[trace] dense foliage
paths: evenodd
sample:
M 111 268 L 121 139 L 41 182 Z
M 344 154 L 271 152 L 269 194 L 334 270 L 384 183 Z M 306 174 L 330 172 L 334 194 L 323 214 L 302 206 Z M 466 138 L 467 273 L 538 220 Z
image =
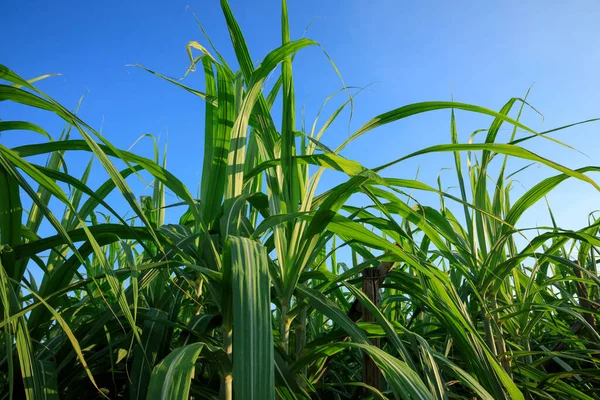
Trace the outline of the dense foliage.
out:
M 530 241 L 516 227 L 522 214 L 567 179 L 580 179 L 583 185 L 599 186 L 585 174 L 600 168 L 570 169 L 522 148 L 523 141 L 544 140 L 552 131 L 536 132 L 519 122 L 527 102 L 514 97 L 499 111 L 457 102 L 426 102 L 404 106 L 372 118 L 334 150 L 322 139 L 342 111 L 353 106 L 353 90 L 346 87 L 338 94 L 349 98 L 321 123 L 301 124 L 296 115 L 292 62 L 297 51 L 317 44 L 309 39 L 290 40 L 285 0 L 282 9 L 282 44 L 255 65 L 227 1 L 220 1 L 236 55 L 237 72 L 213 47 L 189 42 L 192 69 L 205 76 L 204 93 L 151 70 L 147 70 L 205 100 L 204 152 L 199 196 L 167 170 L 158 148 L 151 159 L 116 147 L 77 116 L 6 67 L 0 65 L 0 100 L 55 113 L 67 123 L 64 133 L 55 141 L 39 126 L 25 121 L 0 120 L 0 132 L 29 130 L 49 139 L 9 149 L 0 143 L 0 307 L 1 311 L 0 384 L 4 398 L 256 399 L 353 398 L 448 399 L 599 398 L 598 267 L 599 223 L 593 219 L 578 231 L 565 230 L 555 225 L 538 229 Z M 341 151 L 351 141 L 380 126 L 434 110 L 448 110 L 450 143 L 426 148 L 371 170 L 343 157 Z M 385 177 L 386 168 L 422 154 L 452 153 L 458 196 L 407 177 Z M 517 199 L 510 199 L 512 178 L 509 169 L 511 159 L 529 160 L 556 172 L 533 186 Z M 492 124 L 467 143 L 459 142 L 454 111 L 487 114 Z M 88 152 L 107 174 L 106 182 L 96 187 L 87 186 L 93 162 L 84 169 L 66 167 L 65 154 Z M 317 192 L 320 177 L 331 169 L 348 175 L 343 183 Z M 137 198 L 130 187 L 132 179 L 152 180 L 153 195 Z M 439 197 L 439 208 L 419 203 L 420 194 Z M 513 130 L 509 143 L 496 142 L 501 126 Z M 348 200 L 356 195 L 367 196 L 370 205 L 359 207 Z M 165 223 L 165 209 L 178 213 L 178 223 Z M 281 121 L 273 120 L 273 104 L 281 105 Z M 277 79 L 266 91 L 265 80 L 273 71 Z M 171 192 L 179 199 L 167 204 L 164 193 Z M 56 234 L 40 236 L 45 223 Z

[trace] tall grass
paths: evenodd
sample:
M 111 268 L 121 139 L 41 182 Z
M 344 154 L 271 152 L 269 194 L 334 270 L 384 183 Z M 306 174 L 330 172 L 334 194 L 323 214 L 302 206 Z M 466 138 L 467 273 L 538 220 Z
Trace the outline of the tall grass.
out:
M 257 399 L 352 398 L 448 399 L 599 398 L 598 270 L 599 222 L 591 216 L 589 225 L 575 231 L 555 226 L 518 229 L 520 217 L 568 178 L 599 188 L 586 174 L 600 169 L 592 166 L 574 170 L 522 148 L 523 141 L 544 140 L 554 131 L 536 132 L 519 122 L 528 105 L 524 99 L 512 98 L 499 112 L 468 104 L 441 101 L 409 104 L 372 118 L 335 149 L 326 146 L 326 134 L 345 108 L 353 107 L 356 90 L 345 86 L 341 93 L 349 97 L 330 115 L 305 126 L 297 120 L 292 63 L 296 53 L 317 43 L 308 39 L 290 40 L 286 2 L 282 1 L 281 44 L 256 65 L 227 1 L 220 0 L 236 57 L 229 64 L 211 44 L 188 43 L 192 71 L 205 76 L 205 92 L 139 66 L 205 100 L 204 150 L 200 198 L 167 169 L 158 147 L 151 159 L 116 147 L 74 114 L 8 68 L 0 66 L 0 99 L 57 114 L 67 125 L 61 138 L 10 148 L 0 144 L 0 297 L 2 310 L 0 367 L 3 398 Z M 411 116 L 446 109 L 449 115 L 449 143 L 426 148 L 371 169 L 341 156 L 345 145 L 377 128 Z M 453 153 L 457 196 L 414 179 L 385 176 L 386 168 L 423 154 Z M 537 183 L 516 199 L 510 197 L 514 174 L 509 172 L 511 159 L 527 160 L 553 170 L 555 175 Z M 65 165 L 65 153 L 88 152 L 100 163 L 108 180 L 97 188 L 88 186 L 92 163 L 79 175 Z M 487 115 L 491 125 L 467 143 L 459 143 L 456 111 Z M 27 130 L 48 136 L 43 128 L 28 122 L 2 119 L 0 131 Z M 344 183 L 317 192 L 321 177 L 331 169 L 348 175 Z M 137 198 L 130 187 L 131 180 L 151 176 L 153 195 Z M 181 210 L 177 224 L 164 222 L 166 209 Z M 497 142 L 500 127 L 512 128 L 509 143 Z M 369 205 L 357 208 L 349 199 L 358 194 L 368 197 Z M 418 201 L 422 195 L 439 197 L 439 208 Z M 40 237 L 43 223 L 54 228 L 55 235 Z M 275 84 L 265 93 L 265 79 L 277 73 Z M 48 155 L 45 166 L 30 160 L 38 155 Z M 167 204 L 165 192 L 177 195 L 178 201 Z M 54 205 L 57 200 L 65 205 L 62 216 Z M 350 249 L 351 259 L 341 259 L 343 250 Z M 124 206 L 134 218 L 124 220 Z

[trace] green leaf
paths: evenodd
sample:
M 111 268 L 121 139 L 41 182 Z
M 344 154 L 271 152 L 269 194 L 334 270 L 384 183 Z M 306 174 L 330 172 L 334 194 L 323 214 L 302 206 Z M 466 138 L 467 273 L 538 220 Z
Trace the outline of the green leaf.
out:
M 44 391 L 44 400 L 59 400 L 58 386 L 57 379 L 57 370 L 54 362 L 47 360 L 37 360 L 40 366 L 40 370 L 42 375 L 42 379 Z
M 390 355 L 384 351 L 370 344 L 348 343 L 340 343 L 342 346 L 359 348 L 369 354 L 369 355 L 380 369 L 386 379 L 397 399 L 414 399 L 433 400 L 435 399 L 417 373 L 413 370 L 405 363 Z
M 50 135 L 43 129 L 37 125 L 29 122 L 23 121 L 0 121 L 0 132 L 14 130 L 21 130 L 30 131 L 38 133 L 47 138 L 51 140 Z
M 141 338 L 141 346 L 137 343 L 134 353 L 134 357 L 133 366 L 131 372 L 130 398 L 137 400 L 146 398 L 150 377 L 159 352 L 164 343 L 166 337 L 167 327 L 163 322 L 168 320 L 168 314 L 161 310 L 152 308 L 147 312 L 143 327 Z
M 299 295 L 306 298 L 311 306 L 316 310 L 330 318 L 335 323 L 340 327 L 351 337 L 354 342 L 364 344 L 371 344 L 364 332 L 331 300 L 326 297 L 321 293 L 315 290 L 299 285 L 296 289 Z
M 5 244 L 13 247 L 17 245 L 21 242 L 22 209 L 19 190 L 19 186 L 16 180 L 4 166 L 0 165 L 0 244 Z M 9 269 L 7 272 L 12 278 L 14 275 L 14 271 Z
M 231 237 L 228 240 L 228 257 L 230 261 L 232 270 L 233 316 L 233 381 L 235 397 L 241 399 L 274 399 L 274 364 L 270 298 L 270 283 L 266 248 L 255 242 L 245 238 Z
M 424 102 L 411 104 L 397 108 L 382 114 L 372 119 L 366 123 L 338 147 L 335 152 L 337 153 L 349 143 L 355 139 L 369 131 L 381 126 L 387 124 L 415 115 L 426 112 L 445 109 L 458 109 L 477 113 L 492 116 L 501 120 L 507 122 L 527 131 L 535 134 L 535 131 L 503 114 L 486 108 L 474 105 L 456 102 L 440 101 L 434 101 L 432 102 Z
M 353 286 L 344 282 L 344 286 L 353 294 L 370 313 L 374 315 L 377 321 L 381 326 L 385 332 L 387 337 L 396 349 L 404 361 L 411 369 L 415 369 L 412 359 L 408 351 L 400 339 L 392 325 L 387 319 L 376 305 L 372 303 L 370 299 L 361 291 Z
M 378 172 L 383 169 L 400 162 L 416 156 L 429 153 L 442 152 L 468 151 L 481 150 L 490 151 L 515 157 L 527 160 L 536 161 L 576 178 L 589 183 L 600 191 L 600 187 L 595 181 L 579 172 L 547 159 L 521 147 L 510 144 L 490 143 L 471 143 L 469 144 L 445 144 L 432 146 L 415 152 L 374 169 L 373 171 Z
M 153 400 L 189 399 L 191 381 L 194 375 L 195 368 L 194 365 L 204 345 L 203 343 L 195 343 L 175 349 L 166 357 L 153 369 L 148 388 L 147 400 Z

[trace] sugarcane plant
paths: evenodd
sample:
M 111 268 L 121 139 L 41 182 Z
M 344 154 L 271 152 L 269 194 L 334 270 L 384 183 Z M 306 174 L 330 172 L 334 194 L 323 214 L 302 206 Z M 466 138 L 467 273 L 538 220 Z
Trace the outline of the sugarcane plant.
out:
M 521 123 L 521 114 L 533 109 L 524 98 L 512 98 L 498 111 L 449 100 L 405 105 L 372 118 L 336 147 L 326 145 L 326 134 L 354 103 L 361 89 L 347 86 L 326 52 L 322 52 L 340 78 L 341 89 L 326 100 L 311 124 L 298 117 L 292 66 L 297 52 L 319 44 L 307 38 L 291 40 L 286 1 L 282 1 L 281 44 L 256 64 L 227 0 L 220 1 L 236 59 L 227 62 L 200 26 L 206 45 L 191 40 L 186 47 L 191 62 L 185 75 L 203 75 L 204 87 L 199 90 L 141 64 L 137 67 L 189 92 L 205 104 L 202 174 L 199 188 L 189 188 L 167 169 L 167 155 L 154 140 L 154 153 L 148 157 L 117 148 L 103 135 L 33 84 L 49 75 L 28 80 L 0 65 L 0 100 L 54 113 L 64 121 L 65 129 L 56 140 L 40 126 L 26 121 L 0 120 L 0 131 L 7 135 L 26 130 L 40 134 L 46 141 L 9 148 L 0 143 L 0 289 L 1 327 L 0 384 L 4 398 L 258 399 L 349 398 L 448 399 L 598 398 L 598 277 L 596 264 L 599 222 L 592 213 L 587 225 L 576 231 L 559 228 L 548 206 L 549 226 L 532 229 L 520 226 L 521 215 L 569 178 L 600 189 L 588 175 L 600 168 L 591 166 L 574 170 L 525 149 L 521 143 L 552 139 L 551 134 L 568 126 L 540 133 Z M 348 143 L 380 127 L 420 113 L 448 111 L 450 142 L 426 148 L 371 169 L 341 155 Z M 386 177 L 387 168 L 411 159 L 442 153 L 453 154 L 457 189 L 445 189 L 441 177 L 434 187 L 409 176 Z M 511 195 L 523 161 L 544 166 L 556 174 L 537 183 L 514 200 Z M 467 142 L 460 142 L 455 114 L 466 112 L 489 116 L 491 125 L 472 134 Z M 68 156 L 87 154 L 91 157 L 81 176 L 73 175 Z M 348 177 L 339 185 L 317 189 L 323 175 L 335 171 Z M 133 179 L 152 186 L 152 195 L 137 195 L 132 188 Z M 90 174 L 103 174 L 106 181 L 96 188 L 88 185 Z M 323 109 L 341 96 L 346 96 L 326 118 Z M 511 128 L 508 142 L 499 142 L 501 126 Z M 353 201 L 358 196 L 368 200 L 366 204 Z M 423 201 L 435 197 L 436 206 Z M 513 159 L 521 164 L 512 172 Z

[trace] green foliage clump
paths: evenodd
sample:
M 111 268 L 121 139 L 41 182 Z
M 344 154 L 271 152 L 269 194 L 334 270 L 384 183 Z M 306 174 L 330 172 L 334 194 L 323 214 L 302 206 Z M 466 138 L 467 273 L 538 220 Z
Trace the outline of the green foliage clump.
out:
M 51 140 L 12 148 L 0 144 L 0 385 L 4 398 L 257 399 L 351 398 L 448 399 L 599 398 L 598 272 L 598 220 L 578 230 L 539 227 L 534 239 L 524 240 L 524 229 L 517 227 L 523 214 L 566 179 L 576 179 L 600 189 L 586 174 L 600 170 L 596 166 L 572 170 L 521 147 L 524 141 L 544 139 L 550 132 L 536 132 L 519 122 L 527 102 L 513 98 L 499 111 L 457 102 L 426 102 L 403 106 L 371 119 L 334 150 L 323 143 L 324 136 L 344 110 L 353 106 L 355 90 L 344 86 L 340 92 L 349 96 L 322 124 L 300 125 L 296 113 L 292 62 L 297 52 L 317 42 L 290 38 L 286 3 L 282 7 L 282 43 L 256 66 L 226 0 L 220 0 L 240 70 L 233 70 L 217 50 L 192 41 L 187 45 L 193 69 L 205 75 L 205 92 L 139 66 L 205 100 L 204 155 L 199 198 L 168 170 L 157 146 L 152 159 L 117 148 L 68 109 L 10 70 L 0 65 L 0 100 L 55 113 L 67 124 L 61 137 L 53 141 L 42 127 L 23 121 L 0 120 L 0 131 L 27 130 L 41 134 Z M 376 128 L 416 114 L 449 109 L 450 143 L 431 146 L 371 170 L 340 155 L 346 144 Z M 459 196 L 414 179 L 385 177 L 385 168 L 419 155 L 452 153 Z M 513 175 L 507 172 L 510 159 L 527 160 L 551 168 L 556 174 L 535 184 L 516 200 L 509 197 Z M 488 115 L 492 121 L 482 142 L 459 142 L 454 112 L 458 110 Z M 66 153 L 90 153 L 109 178 L 94 189 L 88 185 L 92 160 L 80 176 L 64 162 Z M 316 195 L 319 180 L 329 169 L 346 174 L 347 180 Z M 138 200 L 130 187 L 131 180 L 151 177 L 153 193 Z M 497 142 L 501 126 L 513 129 L 509 143 Z M 439 208 L 420 203 L 420 195 L 439 197 Z M 165 222 L 165 210 L 180 210 L 177 223 Z M 367 196 L 369 204 L 359 208 L 349 200 L 356 195 Z M 280 73 L 267 94 L 264 81 L 273 73 Z M 281 121 L 274 121 L 272 108 L 279 98 Z M 40 237 L 42 224 L 52 227 L 57 234 Z M 164 200 L 167 190 L 179 199 L 170 205 Z M 40 154 L 48 157 L 45 166 L 34 161 Z M 339 261 L 343 251 L 352 256 L 347 263 Z M 123 219 L 125 207 L 134 218 Z

